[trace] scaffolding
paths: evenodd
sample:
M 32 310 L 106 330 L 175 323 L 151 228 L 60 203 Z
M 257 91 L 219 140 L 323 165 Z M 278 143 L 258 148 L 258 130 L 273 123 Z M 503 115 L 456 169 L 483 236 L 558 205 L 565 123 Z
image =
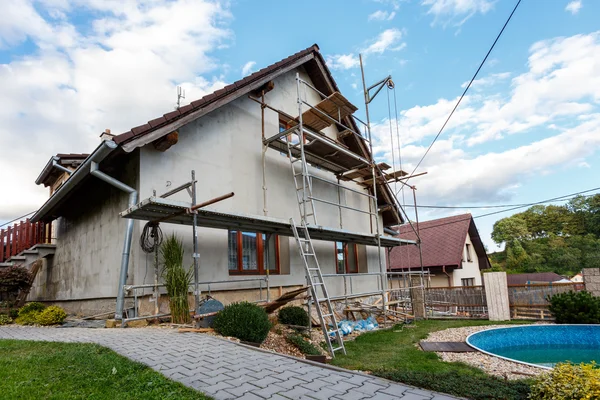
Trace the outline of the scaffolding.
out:
M 194 287 L 195 309 L 199 306 L 199 257 L 197 227 L 203 227 L 261 232 L 267 235 L 275 234 L 294 237 L 305 264 L 307 283 L 311 294 L 308 298 L 309 314 L 312 306 L 316 306 L 322 328 L 332 357 L 336 350 L 345 351 L 330 300 L 349 299 L 369 295 L 381 296 L 379 308 L 385 319 L 388 312 L 388 297 L 395 289 L 388 289 L 388 280 L 403 273 L 388 273 L 382 253 L 382 247 L 390 249 L 400 245 L 420 245 L 418 231 L 413 228 L 418 240 L 407 240 L 392 236 L 385 236 L 378 217 L 382 211 L 391 211 L 399 221 L 402 215 L 412 225 L 396 196 L 389 186 L 388 181 L 401 182 L 407 174 L 402 170 L 385 172 L 391 167 L 384 163 L 377 164 L 374 157 L 368 110 L 368 105 L 373 98 L 392 78 L 387 78 L 369 88 L 365 87 L 366 123 L 352 114 L 358 109 L 337 91 L 327 95 L 296 74 L 296 83 L 298 114 L 293 116 L 266 103 L 263 91 L 260 98 L 248 96 L 261 105 L 261 115 L 263 154 L 263 189 L 265 193 L 264 216 L 259 216 L 230 212 L 226 213 L 206 208 L 209 204 L 231 197 L 234 193 L 196 205 L 196 182 L 193 170 L 191 181 L 160 196 L 155 195 L 122 212 L 120 217 L 151 221 L 155 223 L 164 222 L 193 226 Z M 379 272 L 353 275 L 378 276 L 378 290 L 371 293 L 352 293 L 352 286 L 349 294 L 344 283 L 344 296 L 329 296 L 324 278 L 343 278 L 346 284 L 346 274 L 329 275 L 321 273 L 311 240 L 339 241 L 377 247 Z M 292 218 L 288 221 L 267 216 L 266 201 L 266 170 L 265 155 L 268 148 L 287 155 L 290 161 L 301 218 L 298 225 Z M 344 229 L 342 209 L 368 215 L 370 233 L 355 232 Z M 337 208 L 339 212 L 339 228 L 335 228 L 319 225 L 314 203 L 323 203 Z M 272 135 L 265 135 L 265 109 L 274 112 L 285 122 L 285 128 Z M 339 201 L 332 201 L 313 194 L 313 180 L 336 187 Z M 367 198 L 369 210 L 344 204 L 340 194 L 344 190 Z M 192 203 L 176 201 L 167 197 L 182 190 L 189 190 Z M 122 290 L 134 290 L 152 287 L 158 295 L 159 286 L 156 280 L 154 285 L 125 286 Z M 335 174 L 335 181 L 316 174 L 309 166 Z M 354 137 L 358 146 L 358 153 L 345 145 L 344 139 Z M 337 138 L 333 139 L 321 131 L 332 126 L 337 127 Z M 379 206 L 378 189 L 389 195 L 383 208 Z M 306 94 L 312 91 L 321 100 L 315 105 L 310 104 Z M 333 335 L 340 346 L 333 347 L 329 339 Z M 425 272 L 421 269 L 421 287 L 424 287 Z M 372 98 L 368 93 L 373 87 L 378 90 Z M 322 296 L 317 295 L 316 286 L 322 287 Z M 362 188 L 349 187 L 348 182 L 352 182 Z M 328 310 L 322 311 L 321 303 L 327 304 Z M 404 302 L 394 297 L 395 305 Z M 329 329 L 328 317 L 333 328 Z M 360 126 L 364 129 L 365 134 L 361 133 Z

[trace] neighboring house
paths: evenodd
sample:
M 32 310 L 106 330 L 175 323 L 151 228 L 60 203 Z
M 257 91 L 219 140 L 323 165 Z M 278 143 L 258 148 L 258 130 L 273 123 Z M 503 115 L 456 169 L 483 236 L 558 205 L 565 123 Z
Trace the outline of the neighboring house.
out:
M 583 275 L 582 273 L 579 273 L 570 278 L 570 281 L 574 283 L 582 283 L 584 282 Z
M 412 224 L 420 234 L 423 269 L 432 275 L 429 283 L 431 287 L 477 286 L 482 284 L 481 270 L 492 267 L 489 260 L 473 219 L 469 213 L 455 216 Z M 419 251 L 416 246 L 401 246 L 391 250 L 388 261 L 388 270 L 397 272 L 408 271 L 420 271 L 421 267 Z M 416 239 L 417 237 L 410 224 L 394 228 L 400 233 L 400 237 L 408 239 Z
M 541 272 L 539 273 L 533 273 L 511 274 L 507 274 L 507 281 L 508 285 L 523 285 L 545 283 L 566 283 L 571 282 L 565 277 L 560 275 L 553 272 Z
M 119 214 L 130 206 L 153 196 L 158 196 L 190 180 L 191 170 L 196 174 L 198 203 L 232 191 L 236 196 L 210 206 L 220 217 L 209 220 L 205 213 L 198 216 L 200 282 L 226 282 L 212 285 L 212 292 L 223 302 L 256 298 L 258 282 L 235 281 L 268 274 L 272 296 L 306 284 L 304 265 L 288 226 L 291 216 L 299 223 L 299 208 L 288 155 L 282 150 L 268 150 L 263 140 L 286 130 L 294 122 L 251 99 L 263 97 L 265 102 L 291 116 L 298 116 L 297 75 L 328 97 L 340 92 L 318 48 L 314 45 L 226 87 L 120 135 L 103 134 L 101 144 L 89 155 L 56 155 L 44 169 L 36 183 L 51 187 L 50 199 L 33 215 L 32 221 L 55 221 L 56 250 L 47 267 L 38 274 L 29 299 L 59 303 L 69 310 L 87 314 L 113 310 L 122 284 L 152 284 L 154 280 L 154 255 L 144 253 L 140 247 L 140 236 L 146 221 L 122 219 Z M 310 161 L 309 172 L 317 177 L 312 182 L 314 196 L 330 202 L 317 204 L 318 225 L 336 230 L 315 229 L 315 249 L 324 274 L 380 272 L 380 257 L 385 271 L 385 247 L 378 255 L 376 231 L 403 223 L 395 197 L 384 179 L 376 179 L 377 208 L 376 219 L 370 217 L 372 202 L 366 194 L 373 194 L 373 179 L 369 180 L 369 170 L 356 160 L 371 160 L 368 144 L 339 124 L 330 123 L 314 134 L 319 140 L 305 139 L 306 147 L 316 154 Z M 193 265 L 192 227 L 162 222 L 160 226 L 165 236 L 175 232 L 184 241 L 186 266 Z M 355 278 L 353 290 L 358 293 L 377 290 L 378 275 Z M 331 296 L 343 294 L 344 280 L 326 277 Z M 189 206 L 190 198 L 185 190 L 165 199 Z M 314 105 L 323 100 L 315 90 L 306 90 L 305 100 Z M 393 247 L 401 243 L 398 238 L 383 235 L 382 246 Z M 281 227 L 280 234 L 266 235 L 262 227 Z M 343 119 L 344 124 L 360 131 L 350 115 Z M 63 168 L 71 168 L 79 166 L 69 177 Z M 348 210 L 345 206 L 359 208 L 363 214 Z M 114 179 L 120 182 L 117 186 L 107 183 Z M 145 289 L 145 295 L 152 295 L 152 289 Z M 132 306 L 130 296 L 125 308 Z M 475 284 L 480 279 L 472 273 Z M 339 200 L 343 206 L 331 205 Z M 149 304 L 147 297 L 139 303 Z M 383 170 L 390 167 L 380 163 Z M 478 257 L 474 251 L 475 265 Z

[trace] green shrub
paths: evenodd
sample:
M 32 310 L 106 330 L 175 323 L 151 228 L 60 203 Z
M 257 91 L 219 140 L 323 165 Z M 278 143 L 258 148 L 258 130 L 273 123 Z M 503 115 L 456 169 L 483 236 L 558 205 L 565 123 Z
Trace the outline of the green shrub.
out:
M 61 307 L 55 306 L 51 306 L 38 313 L 36 321 L 39 325 L 43 325 L 43 326 L 60 324 L 64 321 L 67 316 L 66 312 Z
M 22 325 L 33 325 L 37 323 L 38 317 L 41 313 L 41 311 L 33 311 L 31 312 L 23 315 L 19 314 L 19 316 L 13 321 L 17 324 Z
M 22 316 L 29 313 L 42 311 L 47 307 L 43 304 L 38 302 L 31 302 L 24 305 L 21 309 L 20 307 L 18 316 Z
M 592 296 L 592 294 L 586 291 L 575 292 L 571 291 L 570 292 L 560 293 L 553 296 L 549 299 L 550 304 L 549 309 L 554 316 L 557 324 L 600 324 L 600 298 Z
M 18 316 L 15 320 L 15 323 L 22 325 L 31 325 L 36 324 L 39 314 L 46 308 L 44 304 L 37 302 L 29 302 L 18 311 Z
M 530 398 L 534 400 L 573 399 L 600 399 L 600 369 L 596 369 L 596 363 L 588 364 L 583 363 L 578 365 L 567 363 L 559 363 L 552 370 L 537 377 L 531 387 L 531 393 Z
M 266 338 L 271 327 L 271 323 L 265 310 L 255 304 L 244 302 L 230 304 L 217 314 L 214 320 L 214 326 L 215 331 L 224 336 L 232 336 L 244 341 L 258 343 L 262 343 Z
M 191 319 L 189 310 L 188 295 L 189 287 L 191 283 L 193 269 L 191 267 L 186 271 L 183 266 L 183 262 L 184 250 L 182 241 L 173 234 L 161 245 L 160 252 L 162 257 L 163 265 L 162 275 L 164 280 L 169 298 L 169 304 L 172 322 L 180 324 L 189 323 Z
M 382 370 L 373 372 L 378 376 L 398 382 L 444 393 L 476 400 L 504 399 L 519 400 L 523 400 L 527 399 L 530 392 L 530 387 L 529 382 L 524 380 L 506 381 L 500 378 L 492 376 L 469 375 L 465 374 L 458 374 L 454 372 L 431 372 L 408 370 Z
M 302 307 L 294 306 L 289 306 L 283 308 L 279 310 L 278 315 L 278 319 L 280 323 L 289 325 L 304 326 L 309 326 L 309 317 L 307 312 Z
M 13 321 L 13 319 L 9 316 L 5 314 L 0 314 L 0 325 L 4 325 L 11 324 Z
M 17 309 L 10 309 L 8 312 L 8 316 L 12 318 L 13 320 L 17 318 L 19 313 L 19 310 Z
M 298 334 L 290 334 L 286 336 L 286 340 L 293 345 L 299 349 L 303 354 L 308 355 L 323 355 L 319 348 L 315 346 L 310 342 L 305 339 L 302 335 Z

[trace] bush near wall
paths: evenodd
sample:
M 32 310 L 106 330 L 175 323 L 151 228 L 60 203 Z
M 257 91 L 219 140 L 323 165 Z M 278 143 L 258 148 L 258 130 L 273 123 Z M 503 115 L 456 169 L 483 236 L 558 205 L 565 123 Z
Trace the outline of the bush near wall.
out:
M 582 363 L 578 365 L 567 363 L 559 363 L 549 372 L 541 375 L 532 383 L 530 399 L 535 400 L 540 400 L 569 399 L 577 400 L 582 399 L 600 399 L 600 372 L 595 363 L 589 364 Z
M 279 310 L 278 315 L 278 319 L 280 323 L 288 325 L 305 326 L 309 326 L 309 317 L 307 312 L 302 307 L 296 306 L 289 306 L 283 308 Z
M 550 304 L 549 309 L 555 318 L 557 324 L 600 324 L 600 298 L 594 296 L 590 293 L 586 291 L 575 292 L 571 291 L 570 292 L 560 293 L 553 296 L 549 299 Z
M 224 336 L 231 336 L 247 342 L 262 343 L 266 338 L 271 327 L 271 323 L 265 310 L 255 304 L 247 302 L 240 302 L 238 303 L 233 303 L 227 306 L 215 316 L 214 322 L 213 326 L 216 332 Z
M 18 316 L 14 322 L 21 325 L 32 325 L 36 324 L 46 326 L 60 324 L 66 319 L 67 315 L 63 308 L 56 306 L 47 307 L 43 304 L 38 302 L 31 302 L 19 309 Z

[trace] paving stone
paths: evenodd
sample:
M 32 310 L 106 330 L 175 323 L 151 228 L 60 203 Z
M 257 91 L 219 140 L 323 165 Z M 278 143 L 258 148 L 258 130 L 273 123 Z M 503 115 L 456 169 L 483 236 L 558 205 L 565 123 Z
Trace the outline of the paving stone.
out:
M 281 380 L 272 376 L 267 376 L 267 377 L 257 380 L 253 380 L 249 382 L 252 383 L 252 384 L 261 388 L 264 388 L 272 384 L 276 383 L 281 382 Z
M 283 392 L 288 390 L 281 387 L 274 385 L 274 384 L 258 390 L 254 390 L 251 392 L 262 398 L 267 399 L 279 392 Z
M 404 395 L 406 391 L 407 391 L 413 388 L 406 386 L 404 386 L 399 384 L 395 384 L 393 385 L 389 385 L 389 386 L 378 391 L 379 392 L 395 396 L 400 397 Z
M 308 393 L 307 396 L 314 399 L 323 400 L 327 400 L 335 396 L 341 394 L 337 391 L 333 390 L 329 388 L 324 387 L 317 391 Z
M 368 394 L 374 395 L 378 390 L 383 389 L 389 387 L 389 385 L 381 386 L 383 385 L 374 384 L 370 382 L 365 382 L 362 386 L 358 387 L 354 390 L 362 392 Z
M 406 393 L 401 397 L 404 400 L 429 400 L 433 397 L 430 395 L 424 396 L 422 395 L 408 392 L 404 392 Z
M 180 334 L 173 330 L 144 328 L 134 329 L 109 329 L 10 327 L 2 326 L 0 330 L 0 339 L 12 339 L 68 342 L 93 342 L 107 347 L 135 361 L 141 362 L 183 384 L 206 393 L 218 400 L 239 398 L 249 400 L 267 399 L 278 400 L 324 399 L 328 398 L 350 400 L 375 399 L 385 400 L 401 398 L 405 400 L 456 400 L 455 397 L 430 392 L 347 371 L 337 371 L 308 364 L 289 358 L 245 348 L 208 335 Z M 179 351 L 183 348 L 187 349 L 185 353 Z
M 230 389 L 225 389 L 225 392 L 226 391 L 237 397 L 241 397 L 244 394 L 253 390 L 256 390 L 258 387 L 249 383 L 245 382 L 238 386 L 236 386 Z
M 410 393 L 423 396 L 427 396 L 427 398 L 431 398 L 432 397 L 432 393 L 429 391 L 424 390 L 415 388 L 411 388 L 406 392 L 409 393 Z
M 285 389 L 291 389 L 302 384 L 306 384 L 307 383 L 303 381 L 292 377 L 277 383 L 277 385 L 282 387 Z

